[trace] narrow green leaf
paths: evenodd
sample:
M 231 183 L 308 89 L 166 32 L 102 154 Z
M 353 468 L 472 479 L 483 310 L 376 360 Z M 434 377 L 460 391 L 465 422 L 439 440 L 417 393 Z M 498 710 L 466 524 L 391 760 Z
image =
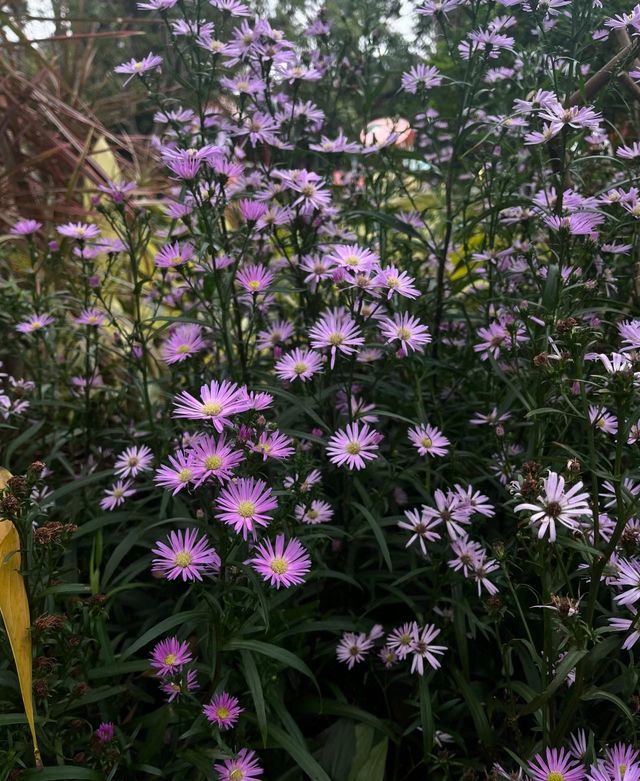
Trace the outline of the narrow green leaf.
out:
M 463 676 L 460 671 L 454 668 L 452 674 L 460 691 L 466 702 L 476 730 L 479 740 L 486 746 L 491 746 L 494 742 L 494 735 L 489 723 L 484 707 L 473 689 Z
M 424 676 L 419 676 L 419 683 L 420 714 L 423 736 L 424 757 L 426 761 L 432 750 L 435 732 L 435 729 L 429 689 L 427 681 Z
M 393 570 L 391 558 L 384 534 L 379 524 L 368 509 L 359 503 L 355 501 L 353 504 L 359 511 L 365 519 L 370 527 L 375 537 L 383 557 L 389 570 Z
M 307 775 L 313 781 L 332 781 L 323 769 L 310 753 L 306 747 L 293 738 L 286 732 L 282 729 L 273 725 L 269 725 L 269 737 L 288 753 L 297 764 Z
M 315 677 L 308 667 L 298 656 L 287 650 L 271 644 L 262 641 L 254 640 L 233 639 L 223 647 L 225 651 L 244 650 L 264 655 L 279 661 L 286 666 L 297 670 L 315 682 Z
M 261 680 L 254 660 L 251 654 L 247 651 L 241 651 L 242 666 L 246 682 L 252 696 L 257 719 L 263 742 L 266 746 L 267 736 L 267 722 L 264 695 Z

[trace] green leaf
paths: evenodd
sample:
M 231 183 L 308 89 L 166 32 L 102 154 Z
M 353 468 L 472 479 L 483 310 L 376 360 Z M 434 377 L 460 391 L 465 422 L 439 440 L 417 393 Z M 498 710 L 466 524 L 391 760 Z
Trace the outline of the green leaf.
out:
M 388 748 L 388 738 L 386 737 L 374 744 L 375 732 L 372 728 L 361 724 L 356 726 L 356 750 L 351 769 L 347 781 L 384 781 L 385 775 L 386 760 Z
M 586 701 L 607 701 L 615 705 L 626 717 L 632 724 L 635 720 L 633 714 L 625 703 L 618 697 L 612 693 L 600 690 L 585 693 L 581 696 L 581 700 Z
M 313 781 L 331 781 L 330 778 L 319 764 L 313 757 L 305 746 L 294 739 L 285 731 L 274 725 L 269 725 L 269 737 L 288 753 L 297 764 L 307 775 Z
M 104 781 L 104 775 L 98 771 L 82 767 L 63 765 L 65 766 L 50 767 L 39 769 L 26 770 L 20 775 L 21 781 Z
M 451 672 L 461 693 L 467 704 L 471 716 L 475 726 L 478 737 L 483 744 L 490 746 L 494 744 L 494 735 L 489 723 L 484 707 L 473 689 L 466 680 L 459 670 L 454 668 Z
M 424 676 L 419 676 L 419 683 L 420 714 L 423 736 L 424 759 L 428 757 L 432 750 L 435 732 L 432 707 L 428 683 Z
M 298 656 L 287 650 L 265 642 L 256 640 L 251 640 L 233 639 L 224 646 L 223 650 L 228 651 L 243 650 L 261 654 L 279 661 L 286 666 L 297 670 L 315 682 L 315 677 L 308 667 Z
M 384 534 L 379 524 L 368 509 L 359 503 L 357 502 L 352 503 L 364 517 L 371 529 L 378 543 L 378 545 L 389 570 L 393 570 L 391 558 Z
M 146 632 L 120 654 L 121 661 L 134 654 L 140 649 L 156 638 L 160 635 L 180 625 L 185 624 L 189 621 L 193 621 L 203 618 L 203 611 L 185 611 L 168 617 L 156 624 Z
M 581 659 L 586 655 L 587 651 L 583 650 L 568 652 L 557 667 L 556 674 L 546 689 L 520 710 L 520 715 L 532 714 L 544 705 L 567 678 L 570 673 Z
M 241 657 L 243 670 L 245 679 L 252 696 L 259 728 L 262 736 L 263 744 L 266 745 L 267 735 L 267 722 L 264 695 L 261 680 L 254 660 L 251 654 L 247 651 L 241 651 Z

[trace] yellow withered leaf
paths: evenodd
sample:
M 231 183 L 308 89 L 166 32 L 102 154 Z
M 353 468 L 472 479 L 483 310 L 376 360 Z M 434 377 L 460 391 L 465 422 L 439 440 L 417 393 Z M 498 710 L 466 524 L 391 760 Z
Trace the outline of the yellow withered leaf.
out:
M 25 586 L 20 570 L 21 559 L 20 552 L 20 540 L 17 530 L 10 520 L 0 520 L 0 611 L 14 658 L 25 712 L 33 740 L 36 766 L 42 767 L 35 730 L 32 688 L 32 646 L 30 630 L 30 614 Z M 4 488 L 11 475 L 4 469 L 0 469 L 0 488 Z

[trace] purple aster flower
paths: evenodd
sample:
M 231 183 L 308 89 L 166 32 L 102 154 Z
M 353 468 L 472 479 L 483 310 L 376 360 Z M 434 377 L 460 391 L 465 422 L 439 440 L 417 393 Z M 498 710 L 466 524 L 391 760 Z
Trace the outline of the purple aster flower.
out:
M 308 525 L 313 525 L 330 522 L 334 514 L 332 507 L 327 502 L 320 500 L 312 500 L 308 507 L 304 504 L 297 504 L 294 509 L 294 514 L 297 520 Z
M 339 467 L 345 465 L 350 469 L 362 470 L 365 466 L 367 461 L 376 459 L 379 446 L 380 435 L 369 427 L 368 423 L 355 422 L 347 425 L 345 429 L 336 431 L 328 441 L 326 451 L 331 462 Z
M 82 241 L 97 238 L 100 234 L 100 229 L 95 225 L 77 222 L 79 223 L 69 223 L 58 227 L 57 231 L 60 235 Z
M 461 485 L 457 484 L 453 487 L 455 491 L 461 499 L 463 505 L 466 505 L 472 512 L 477 513 L 486 517 L 492 517 L 496 514 L 493 506 L 489 501 L 488 497 L 482 494 L 478 491 L 474 491 L 473 486 L 468 486 L 465 490 Z
M 239 706 L 239 700 L 225 691 L 215 695 L 209 704 L 203 706 L 203 712 L 209 721 L 218 725 L 221 730 L 226 730 L 234 726 L 244 709 Z
M 209 0 L 210 4 L 215 8 L 236 17 L 251 16 L 251 13 L 248 6 L 238 0 Z
M 102 722 L 95 731 L 94 735 L 99 743 L 107 743 L 111 742 L 114 738 L 115 734 L 115 725 L 111 722 Z
M 387 288 L 387 299 L 391 299 L 394 294 L 413 299 L 419 297 L 420 293 L 418 289 L 414 287 L 415 279 L 403 271 L 391 266 L 380 270 L 373 281 L 374 286 L 379 287 Z
M 129 477 L 136 477 L 138 474 L 149 470 L 153 459 L 153 454 L 149 447 L 143 445 L 141 446 L 132 446 L 124 450 L 117 458 L 114 465 L 114 471 L 117 476 L 122 478 Z
M 219 495 L 215 505 L 215 516 L 220 520 L 233 527 L 236 533 L 242 533 L 244 540 L 251 534 L 255 539 L 257 526 L 266 527 L 271 520 L 272 511 L 277 508 L 278 503 L 271 490 L 264 481 L 251 478 L 239 478 L 224 488 Z
M 222 764 L 215 764 L 214 769 L 219 773 L 219 781 L 253 781 L 253 779 L 262 777 L 263 771 L 259 764 L 254 751 L 244 748 L 242 748 L 234 759 L 224 760 Z
M 315 374 L 322 371 L 322 356 L 313 350 L 296 348 L 292 352 L 285 355 L 275 364 L 275 371 L 280 380 L 292 382 L 297 379 L 303 382 L 309 379 Z
M 39 331 L 54 323 L 54 318 L 46 313 L 41 314 L 35 314 L 31 316 L 25 321 L 15 326 L 16 331 L 27 334 Z
M 386 646 L 393 650 L 400 660 L 404 659 L 410 652 L 415 632 L 418 630 L 418 625 L 414 622 L 408 622 L 393 630 L 386 638 Z
M 311 150 L 329 153 L 352 153 L 359 152 L 361 148 L 359 143 L 354 142 L 349 142 L 341 128 L 336 139 L 330 139 L 322 134 L 320 143 L 309 144 Z
M 174 455 L 169 457 L 170 466 L 163 465 L 155 472 L 154 482 L 159 485 L 167 489 L 172 489 L 172 495 L 174 495 L 194 481 L 195 477 L 195 471 L 191 452 L 185 452 L 179 449 Z
M 160 268 L 174 268 L 192 259 L 194 255 L 194 248 L 192 244 L 188 242 L 181 244 L 177 241 L 172 244 L 165 245 L 155 256 L 155 265 Z
M 408 71 L 403 73 L 401 81 L 402 89 L 407 92 L 414 94 L 419 90 L 424 90 L 441 85 L 442 81 L 442 77 L 438 69 L 432 66 L 425 66 L 423 63 L 413 67 Z
M 412 640 L 409 651 L 413 656 L 411 668 L 411 673 L 416 672 L 420 675 L 424 675 L 424 664 L 425 660 L 433 669 L 437 669 L 442 665 L 437 657 L 443 654 L 447 650 L 447 646 L 434 644 L 433 640 L 440 634 L 440 630 L 433 625 L 427 624 L 421 629 L 415 624 L 412 633 Z
M 205 537 L 198 539 L 198 531 L 193 529 L 184 531 L 170 531 L 166 542 L 156 541 L 156 547 L 151 550 L 157 557 L 153 559 L 152 573 L 161 575 L 168 580 L 174 580 L 180 578 L 184 581 L 202 580 L 202 575 L 208 575 L 219 570 L 220 566 L 220 558 L 214 548 L 210 547 Z
M 97 328 L 103 325 L 107 318 L 107 314 L 103 311 L 96 309 L 84 309 L 78 317 L 74 318 L 74 322 L 78 325 L 88 326 Z
M 629 560 L 625 559 L 619 559 L 617 566 L 617 574 L 613 582 L 616 587 L 621 588 L 628 587 L 626 590 L 615 596 L 615 601 L 619 604 L 627 606 L 632 606 L 640 600 L 640 561 L 633 559 Z
M 257 347 L 261 350 L 275 347 L 288 341 L 294 333 L 294 328 L 289 322 L 282 320 L 270 324 L 265 330 L 258 332 L 256 343 Z
M 589 405 L 589 422 L 604 433 L 615 435 L 618 429 L 618 422 L 616 417 L 605 408 L 594 405 Z
M 181 642 L 174 636 L 165 639 L 156 644 L 151 655 L 150 662 L 151 666 L 159 677 L 164 677 L 180 672 L 185 665 L 192 661 L 193 657 L 186 641 Z
M 465 535 L 465 530 L 463 527 L 471 523 L 471 516 L 472 512 L 465 501 L 456 493 L 449 491 L 445 494 L 442 490 L 437 489 L 434 493 L 435 509 L 423 504 L 422 511 L 422 516 L 425 521 L 437 518 L 445 522 L 448 535 L 452 540 Z
M 303 583 L 311 567 L 311 560 L 306 550 L 296 538 L 290 539 L 286 544 L 284 535 L 278 534 L 274 546 L 268 538 L 262 544 L 258 544 L 255 549 L 256 555 L 247 562 L 261 575 L 266 582 L 278 589 L 282 586 L 286 588 Z
M 537 504 L 531 503 L 521 503 L 514 508 L 516 512 L 527 511 L 531 512 L 530 525 L 538 529 L 538 538 L 541 539 L 548 533 L 550 543 L 556 540 L 556 522 L 560 523 L 566 527 L 573 530 L 578 527 L 578 519 L 582 517 L 592 518 L 592 511 L 588 504 L 589 494 L 585 492 L 579 493 L 583 487 L 583 482 L 578 482 L 568 490 L 565 490 L 565 479 L 556 473 L 549 471 L 548 476 L 543 479 L 543 493 L 537 497 Z
M 140 76 L 160 66 L 164 60 L 151 52 L 142 59 L 138 61 L 133 58 L 128 62 L 122 63 L 114 68 L 114 72 L 120 74 L 126 74 L 130 77 L 124 81 L 123 86 L 126 86 L 136 75 Z
M 119 480 L 113 484 L 111 488 L 106 490 L 104 498 L 100 502 L 100 508 L 104 510 L 111 511 L 124 503 L 126 497 L 133 496 L 136 492 L 132 487 L 132 482 Z
M 363 661 L 373 645 L 373 640 L 365 633 L 356 634 L 351 632 L 346 632 L 336 647 L 336 654 L 338 661 L 346 663 L 349 669 L 353 668 L 355 664 Z
M 276 144 L 278 140 L 277 133 L 279 129 L 279 123 L 272 118 L 269 114 L 257 111 L 252 115 L 245 118 L 243 126 L 235 130 L 235 135 L 248 136 L 250 144 L 255 147 L 259 143 L 271 145 Z
M 327 254 L 326 258 L 332 265 L 349 270 L 348 271 L 368 274 L 379 266 L 379 257 L 374 253 L 355 244 L 347 245 L 336 245 L 331 252 Z
M 42 223 L 32 219 L 20 219 L 10 228 L 10 233 L 15 236 L 27 236 L 37 232 L 42 228 Z
M 207 479 L 214 478 L 222 482 L 230 479 L 236 466 L 244 460 L 244 454 L 238 450 L 233 450 L 233 446 L 225 440 L 224 434 L 217 438 L 207 435 L 201 435 L 193 442 L 190 452 L 194 480 L 197 486 L 201 485 Z
M 218 382 L 213 380 L 209 385 L 202 385 L 200 391 L 200 399 L 197 399 L 187 392 L 183 392 L 176 397 L 174 401 L 175 409 L 173 415 L 175 417 L 199 420 L 209 420 L 217 432 L 221 432 L 224 427 L 231 424 L 231 416 L 245 411 L 250 408 L 245 391 L 234 383 L 227 381 Z
M 202 336 L 203 329 L 200 325 L 188 323 L 176 326 L 162 345 L 162 357 L 167 364 L 180 363 L 206 347 L 207 345 Z
M 566 230 L 572 235 L 588 235 L 594 233 L 595 229 L 604 222 L 604 215 L 588 212 L 577 212 L 567 216 L 549 216 L 544 218 L 544 222 L 553 230 Z
M 640 776 L 640 768 L 637 763 L 639 751 L 632 746 L 620 742 L 612 747 L 607 748 L 606 756 L 605 769 L 615 777 L 617 781 L 618 777 L 624 781 L 636 781 Z
M 428 424 L 423 424 L 408 430 L 408 436 L 413 445 L 417 448 L 419 455 L 442 456 L 446 455 L 450 442 L 442 433 L 439 429 Z
M 265 291 L 273 281 L 273 274 L 264 267 L 256 264 L 252 264 L 244 267 L 236 274 L 236 282 L 243 288 L 252 295 L 256 295 Z
M 199 688 L 196 670 L 187 670 L 186 673 L 182 672 L 180 678 L 170 680 L 166 680 L 160 685 L 160 689 L 167 695 L 168 702 L 172 702 L 179 698 L 181 695 Z
M 527 772 L 534 781 L 578 781 L 583 781 L 585 774 L 584 766 L 576 762 L 564 748 L 558 749 L 547 748 L 544 755 L 536 754 L 528 764 Z
M 405 547 L 408 547 L 417 540 L 424 556 L 428 556 L 426 543 L 441 539 L 441 535 L 434 529 L 442 523 L 442 518 L 436 517 L 426 517 L 416 509 L 405 511 L 406 521 L 399 521 L 398 526 L 403 529 L 409 531 L 411 535 Z
M 292 444 L 292 440 L 287 436 L 280 432 L 265 432 L 261 433 L 257 441 L 248 443 L 250 450 L 261 455 L 265 462 L 267 458 L 282 459 L 287 459 L 296 451 Z
M 331 205 L 331 194 L 329 190 L 324 187 L 321 178 L 316 174 L 303 170 L 299 174 L 290 184 L 291 188 L 299 193 L 299 197 L 293 201 L 293 206 L 299 206 L 302 214 L 310 214 L 316 210 L 321 211 Z
M 418 319 L 406 313 L 402 314 L 395 314 L 393 319 L 385 318 L 380 322 L 380 331 L 383 337 L 386 338 L 388 343 L 399 340 L 403 349 L 422 351 L 423 347 L 431 342 L 432 340 L 427 327 L 422 325 Z
M 329 348 L 331 356 L 330 366 L 333 368 L 337 351 L 347 355 L 353 354 L 358 346 L 364 344 L 364 339 L 358 326 L 348 315 L 340 316 L 333 313 L 326 313 L 309 331 L 310 342 L 312 347 L 318 349 Z

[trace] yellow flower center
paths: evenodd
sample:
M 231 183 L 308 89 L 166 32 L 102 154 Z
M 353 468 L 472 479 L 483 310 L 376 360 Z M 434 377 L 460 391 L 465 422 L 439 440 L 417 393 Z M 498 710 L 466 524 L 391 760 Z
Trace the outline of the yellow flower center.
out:
M 181 551 L 175 555 L 175 565 L 179 567 L 184 568 L 189 566 L 192 560 L 192 556 L 186 551 Z
M 351 455 L 356 455 L 360 453 L 362 449 L 362 447 L 360 443 L 356 441 L 352 441 L 347 444 L 346 448 L 346 452 Z
M 409 329 L 405 327 L 402 327 L 398 328 L 397 333 L 398 337 L 402 340 L 408 340 L 410 339 L 412 334 L 411 333 L 410 329 Z
M 307 370 L 307 366 L 308 365 L 303 362 L 298 362 L 293 365 L 293 370 L 295 374 L 299 375 L 303 373 Z
M 185 354 L 189 352 L 190 350 L 190 345 L 186 344 L 181 344 L 177 349 L 177 353 Z
M 619 764 L 619 769 L 620 777 L 623 778 L 624 778 L 626 770 L 626 764 L 621 764 L 620 766 Z
M 315 194 L 316 190 L 315 186 L 311 184 L 306 184 L 301 188 L 301 192 L 304 196 L 309 197 L 313 196 Z
M 329 338 L 329 344 L 336 346 L 341 345 L 345 339 L 341 333 L 336 332 L 331 334 Z
M 223 460 L 221 456 L 217 455 L 212 455 L 207 457 L 206 457 L 204 462 L 205 466 L 208 470 L 214 470 L 219 468 L 223 464 Z
M 289 564 L 284 558 L 280 557 L 276 557 L 270 561 L 270 566 L 271 570 L 276 574 L 281 575 L 285 574 L 289 568 Z
M 204 415 L 211 416 L 216 416 L 220 414 L 223 408 L 222 403 L 215 401 L 210 401 L 202 404 L 201 410 Z
M 165 656 L 163 660 L 166 666 L 173 666 L 176 664 L 177 660 L 177 655 L 172 653 L 170 653 Z
M 238 505 L 237 511 L 240 516 L 244 518 L 251 518 L 254 514 L 256 510 L 256 506 L 254 502 L 248 501 L 241 501 Z
M 192 470 L 188 468 L 184 468 L 179 471 L 177 476 L 179 481 L 183 483 L 187 482 L 191 479 L 192 475 Z
M 359 258 L 355 255 L 350 255 L 346 257 L 345 256 L 344 261 L 345 265 L 352 266 L 352 267 L 357 266 L 359 262 Z
M 43 327 L 43 323 L 41 321 L 35 320 L 36 321 L 32 321 L 31 325 L 32 329 L 38 329 Z
M 389 276 L 386 281 L 388 286 L 392 288 L 398 287 L 400 283 L 398 277 L 393 276 Z
M 432 439 L 427 436 L 426 436 L 421 439 L 421 445 L 426 449 L 432 447 L 433 443 Z
M 171 260 L 172 265 L 177 265 L 181 263 L 183 259 L 181 255 L 177 253 Z
M 242 769 L 237 768 L 230 772 L 229 781 L 243 781 L 245 775 Z
M 136 456 L 130 456 L 127 460 L 127 462 L 128 466 L 132 467 L 137 466 L 139 462 L 139 458 Z
M 269 453 L 272 449 L 271 445 L 265 442 L 261 442 L 263 443 L 257 443 L 255 447 L 257 451 L 265 453 Z
M 134 70 L 138 71 L 142 69 L 143 67 L 143 63 L 141 62 L 136 62 L 133 67 L 134 67 Z
M 412 640 L 411 634 L 405 633 L 400 636 L 398 641 L 400 645 L 405 646 L 410 644 Z
M 230 713 L 230 711 L 226 708 L 221 706 L 217 709 L 216 714 L 220 719 L 225 719 L 229 717 Z
M 565 781 L 565 778 L 564 774 L 558 771 L 552 771 L 546 776 L 546 781 Z
M 318 516 L 319 515 L 318 511 L 314 510 L 309 510 L 307 513 L 307 517 L 312 520 L 315 520 Z
M 121 498 L 124 494 L 124 489 L 120 488 L 113 489 L 112 494 L 113 498 Z
M 260 287 L 260 281 L 258 280 L 253 280 L 249 281 L 248 286 L 251 290 L 258 290 Z

